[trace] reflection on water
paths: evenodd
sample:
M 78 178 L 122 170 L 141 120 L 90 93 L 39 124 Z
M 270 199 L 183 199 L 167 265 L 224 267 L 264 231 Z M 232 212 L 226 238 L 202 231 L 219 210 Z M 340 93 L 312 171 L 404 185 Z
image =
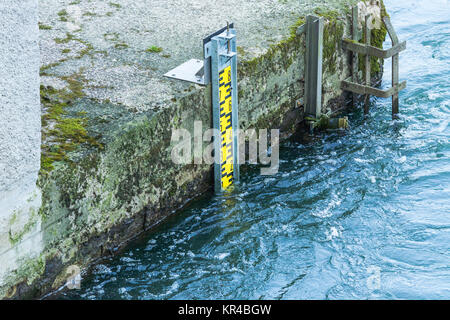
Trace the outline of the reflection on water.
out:
M 392 298 L 401 299 L 450 298 L 450 132 L 449 127 L 450 115 L 450 2 L 445 0 L 422 1 L 384 0 L 400 39 L 408 41 L 408 48 L 400 57 L 401 80 L 408 79 L 408 88 L 400 95 L 401 121 L 391 122 L 390 100 L 375 100 L 369 117 L 365 122 L 360 109 L 349 114 L 352 125 L 349 134 L 329 134 L 312 143 L 288 142 L 281 149 L 280 173 L 272 177 L 261 177 L 257 168 L 246 171 L 241 188 L 230 195 L 219 197 L 206 196 L 159 228 L 145 239 L 132 245 L 125 253 L 98 266 L 82 283 L 82 290 L 65 293 L 65 298 L 115 299 L 285 299 Z M 390 61 L 386 61 L 385 85 L 390 83 Z

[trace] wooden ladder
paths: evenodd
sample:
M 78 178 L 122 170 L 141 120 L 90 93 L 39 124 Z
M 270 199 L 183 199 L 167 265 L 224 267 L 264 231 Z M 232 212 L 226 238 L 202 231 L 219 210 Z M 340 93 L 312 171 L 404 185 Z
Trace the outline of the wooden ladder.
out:
M 386 27 L 392 42 L 392 47 L 386 50 L 371 46 L 371 32 L 368 21 L 372 17 L 368 14 L 365 18 L 364 32 L 365 38 L 365 44 L 358 43 L 358 7 L 354 7 L 352 11 L 352 39 L 343 39 L 343 48 L 352 52 L 352 77 L 341 82 L 341 88 L 346 91 L 353 92 L 353 101 L 356 101 L 355 93 L 365 95 L 365 102 L 364 113 L 368 115 L 369 109 L 369 97 L 372 95 L 383 98 L 387 98 L 392 97 L 392 113 L 393 119 L 397 118 L 399 111 L 399 101 L 398 96 L 400 91 L 406 88 L 406 81 L 399 83 L 399 52 L 406 50 L 406 41 L 400 42 L 388 16 L 383 17 L 383 22 Z M 371 86 L 371 76 L 370 57 L 372 56 L 384 59 L 392 58 L 392 88 L 385 90 L 381 90 Z M 361 54 L 365 56 L 365 85 L 357 84 L 358 65 L 357 54 Z

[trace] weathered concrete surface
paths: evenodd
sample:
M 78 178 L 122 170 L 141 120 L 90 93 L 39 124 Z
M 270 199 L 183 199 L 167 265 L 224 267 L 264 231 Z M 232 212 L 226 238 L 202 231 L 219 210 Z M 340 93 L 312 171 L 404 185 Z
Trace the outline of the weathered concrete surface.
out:
M 41 202 L 40 189 L 36 186 L 40 164 L 41 124 L 39 94 L 39 74 L 38 17 L 38 7 L 37 0 L 27 0 L 21 1 L 5 0 L 0 3 L 0 86 L 1 90 L 0 99 L 0 254 L 0 284 L 6 282 L 9 275 L 16 270 L 28 260 L 38 257 L 43 248 L 40 230 L 40 219 L 38 212 Z
M 316 1 L 310 8 L 306 1 L 230 0 L 227 12 L 222 1 L 134 1 L 116 0 L 112 2 L 82 0 L 78 1 L 40 0 L 41 70 L 41 97 L 43 117 L 42 166 L 39 183 L 43 193 L 43 204 L 39 213 L 42 223 L 43 249 L 38 259 L 25 272 L 18 274 L 3 285 L 3 292 L 13 287 L 13 297 L 34 297 L 58 288 L 65 283 L 67 267 L 74 264 L 84 268 L 97 259 L 113 253 L 125 243 L 151 227 L 212 186 L 211 167 L 207 165 L 175 166 L 170 159 L 172 129 L 185 128 L 192 132 L 195 120 L 211 123 L 210 89 L 163 78 L 165 72 L 190 58 L 201 58 L 201 38 L 226 24 L 226 20 L 236 22 L 240 58 L 239 71 L 240 124 L 242 128 L 282 128 L 286 134 L 294 132 L 302 117 L 302 109 L 294 105 L 294 101 L 303 97 L 304 35 L 295 35 L 295 27 L 302 23 L 304 16 L 314 10 L 326 18 L 324 52 L 324 113 L 342 100 L 340 80 L 349 76 L 348 55 L 341 50 L 341 38 L 350 31 L 347 15 L 354 0 Z
M 289 34 L 288 26 L 293 25 L 308 9 L 308 1 L 288 0 L 284 1 L 264 0 L 251 1 L 231 0 L 227 1 L 179 0 L 155 0 L 133 1 L 129 0 L 105 1 L 68 1 L 41 0 L 40 5 L 40 23 L 53 28 L 41 32 L 41 50 L 43 66 L 58 64 L 44 72 L 57 77 L 78 75 L 83 79 L 84 91 L 88 97 L 100 100 L 108 100 L 134 111 L 158 110 L 167 106 L 167 101 L 182 96 L 190 85 L 165 79 L 161 76 L 172 68 L 193 57 L 202 58 L 201 39 L 213 31 L 223 27 L 227 21 L 235 22 L 239 31 L 239 44 L 245 51 L 244 59 L 251 59 L 265 52 L 270 45 L 279 42 Z M 314 1 L 314 5 L 323 8 L 335 9 L 350 1 Z M 146 51 L 153 46 L 163 48 L 159 54 Z M 50 79 L 43 78 L 43 83 L 52 83 Z M 71 49 L 69 53 L 63 53 L 63 49 Z M 71 40 L 65 41 L 68 33 Z

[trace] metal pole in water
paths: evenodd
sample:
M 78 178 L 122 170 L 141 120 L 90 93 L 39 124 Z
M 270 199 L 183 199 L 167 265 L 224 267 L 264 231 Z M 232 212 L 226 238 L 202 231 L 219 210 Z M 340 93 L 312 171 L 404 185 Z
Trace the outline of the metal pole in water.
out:
M 235 29 L 231 29 L 228 23 L 225 31 L 211 38 L 211 69 L 212 101 L 213 120 L 214 128 L 218 130 L 220 134 L 219 139 L 215 138 L 215 163 L 214 167 L 215 191 L 219 193 L 228 189 L 236 182 L 239 181 L 239 160 L 238 131 L 239 127 L 238 116 L 237 73 L 237 56 L 236 33 Z
M 319 118 L 321 114 L 322 100 L 322 70 L 323 48 L 323 39 L 324 21 L 322 17 L 320 18 L 308 14 L 306 22 L 306 68 L 305 83 L 305 106 L 306 114 L 315 118 Z
M 237 55 L 236 32 L 234 25 L 227 22 L 227 26 L 203 39 L 204 60 L 192 59 L 166 73 L 166 77 L 174 79 L 192 82 L 204 86 L 211 84 L 211 92 L 213 127 L 220 133 L 214 140 L 214 146 L 215 160 L 214 169 L 215 191 L 219 193 L 226 190 L 239 180 L 240 173 L 239 168 L 239 140 L 238 95 L 237 72 Z

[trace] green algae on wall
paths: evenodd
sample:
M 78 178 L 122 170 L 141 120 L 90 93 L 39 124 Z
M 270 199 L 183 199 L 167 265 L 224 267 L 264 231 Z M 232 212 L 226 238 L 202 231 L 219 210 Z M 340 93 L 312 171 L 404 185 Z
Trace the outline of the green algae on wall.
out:
M 67 153 L 75 150 L 81 144 L 87 144 L 94 147 L 100 148 L 104 147 L 96 139 L 88 134 L 87 129 L 87 119 L 80 112 L 77 117 L 72 117 L 68 116 L 67 109 L 75 100 L 83 97 L 83 94 L 81 82 L 67 76 L 65 79 L 69 84 L 68 89 L 59 90 L 41 85 L 40 92 L 43 109 L 42 116 L 42 136 L 41 159 L 41 173 L 46 174 L 52 170 L 54 161 L 69 161 Z
M 42 111 L 42 116 L 41 120 L 42 128 L 41 165 L 41 174 L 47 174 L 54 169 L 53 163 L 60 161 L 69 161 L 68 153 L 77 149 L 78 145 L 85 144 L 102 149 L 103 145 L 97 141 L 97 137 L 93 137 L 87 132 L 88 120 L 85 116 L 85 112 L 80 112 L 76 115 L 69 115 L 68 110 L 71 105 L 85 96 L 83 89 L 83 80 L 80 75 L 82 69 L 79 74 L 57 77 L 68 83 L 68 88 L 57 90 L 49 86 L 40 85 L 40 92 Z M 63 44 L 75 41 L 86 46 L 77 55 L 70 59 L 80 59 L 84 56 L 91 53 L 93 46 L 89 43 L 78 38 L 67 32 L 65 38 L 56 38 L 55 42 L 59 44 Z M 63 62 L 69 60 L 69 58 L 65 58 L 57 62 L 41 67 L 40 72 L 40 76 L 46 76 L 51 68 L 58 66 Z M 60 11 L 60 16 L 65 16 L 64 11 Z
M 19 211 L 14 212 L 10 219 L 9 224 L 10 228 L 9 233 L 9 240 L 10 242 L 13 246 L 21 242 L 25 234 L 29 233 L 32 229 L 34 227 L 35 227 L 38 222 L 39 217 L 38 212 L 35 208 L 31 208 L 30 211 L 30 215 L 27 222 L 26 223 L 20 230 L 13 230 L 13 227 L 16 223 L 19 217 L 18 216 L 23 213 Z
M 44 274 L 46 262 L 45 255 L 41 255 L 35 258 L 22 259 L 17 263 L 20 267 L 7 277 L 4 281 L 5 285 L 0 288 L 0 297 L 12 298 L 16 296 L 20 292 L 17 292 L 18 281 L 19 281 L 28 285 L 32 285 L 34 281 L 40 278 Z M 35 298 L 36 293 L 32 291 L 25 294 L 24 298 Z
M 290 53 L 288 56 L 288 51 L 293 44 L 298 50 L 301 45 L 301 41 L 300 40 L 302 35 L 297 35 L 297 28 L 305 23 L 304 17 L 300 17 L 295 24 L 290 27 L 290 31 L 289 36 L 285 39 L 275 44 L 270 45 L 270 46 L 266 53 L 253 59 L 244 61 L 240 61 L 238 70 L 238 74 L 239 78 L 243 77 L 246 75 L 250 74 L 256 70 L 256 67 L 265 61 L 273 58 L 275 54 L 281 54 L 287 59 L 280 59 L 284 61 L 282 66 L 284 70 L 288 69 L 293 62 L 293 57 Z M 242 48 L 238 49 L 242 53 L 246 53 Z M 274 68 L 278 68 L 275 65 Z
M 313 11 L 317 15 L 325 18 L 327 22 L 324 27 L 324 45 L 323 50 L 324 68 L 324 72 L 336 73 L 336 69 L 335 58 L 341 45 L 341 40 L 344 33 L 344 23 L 341 18 L 342 16 L 337 10 L 329 10 L 321 8 L 318 8 Z M 371 30 L 371 45 L 378 48 L 382 48 L 387 34 L 387 30 L 383 22 L 380 29 L 375 29 Z M 378 76 L 382 70 L 383 59 L 375 57 L 371 57 L 370 61 L 371 71 L 371 77 Z M 359 55 L 358 64 L 359 62 L 359 71 L 365 71 L 364 55 Z M 382 0 L 380 0 L 381 10 L 381 19 L 386 16 L 388 16 L 385 6 Z M 365 43 L 364 33 L 361 42 L 361 43 Z M 350 7 L 348 7 L 346 13 L 350 14 Z
M 378 48 L 383 49 L 383 44 L 386 38 L 387 32 L 386 26 L 381 22 L 381 29 L 371 29 L 371 45 Z M 378 77 L 382 71 L 382 67 L 384 63 L 384 59 L 371 56 L 370 59 L 371 77 Z M 364 55 L 358 54 L 358 67 L 360 71 L 365 71 L 365 62 Z M 382 20 L 385 16 L 389 16 L 387 12 L 384 4 L 382 0 L 380 1 L 381 7 L 381 18 Z M 363 32 L 361 43 L 365 43 L 365 36 Z
M 325 13 L 316 10 L 316 14 L 323 17 L 327 20 L 324 26 L 323 37 L 323 72 L 327 72 L 331 74 L 335 73 L 337 69 L 337 57 L 339 53 L 341 46 L 341 41 L 343 37 L 344 33 L 344 22 L 338 19 L 338 14 L 333 11 L 325 12 Z

